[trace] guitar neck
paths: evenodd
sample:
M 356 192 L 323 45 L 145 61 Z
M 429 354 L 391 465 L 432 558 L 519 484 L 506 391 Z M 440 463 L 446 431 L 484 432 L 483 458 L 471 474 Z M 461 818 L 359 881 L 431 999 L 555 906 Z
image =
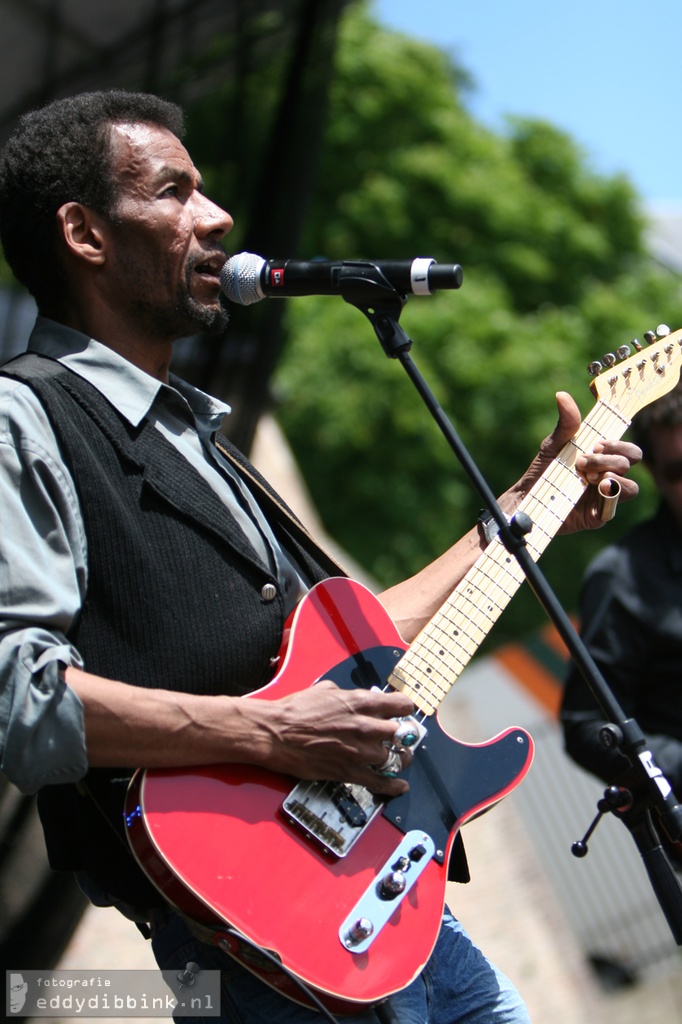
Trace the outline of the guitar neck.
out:
M 397 664 L 389 678 L 391 685 L 408 695 L 419 710 L 429 715 L 435 712 L 524 580 L 525 575 L 515 556 L 508 551 L 497 536 L 482 553 L 439 611 L 421 632 Z M 586 486 L 575 470 L 576 457 L 591 450 L 598 440 L 616 440 L 622 435 L 630 423 L 605 402 L 598 402 L 583 422 L 575 436 L 565 446 L 532 488 L 517 510 L 528 515 L 533 525 L 526 537 L 527 549 L 533 560 L 537 561 L 579 500 Z

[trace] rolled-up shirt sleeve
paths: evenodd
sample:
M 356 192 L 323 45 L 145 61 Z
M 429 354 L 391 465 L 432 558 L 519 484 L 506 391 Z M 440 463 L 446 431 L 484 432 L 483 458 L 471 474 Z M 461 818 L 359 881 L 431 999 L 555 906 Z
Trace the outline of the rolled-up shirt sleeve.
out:
M 88 770 L 81 700 L 64 682 L 63 669 L 69 665 L 84 667 L 79 653 L 67 639 L 67 633 L 82 605 L 87 581 L 87 550 L 79 501 L 72 477 L 63 461 L 48 417 L 30 387 L 0 377 L 0 506 L 3 510 L 3 524 L 0 533 L 0 770 L 21 790 L 30 794 L 46 784 L 77 781 Z

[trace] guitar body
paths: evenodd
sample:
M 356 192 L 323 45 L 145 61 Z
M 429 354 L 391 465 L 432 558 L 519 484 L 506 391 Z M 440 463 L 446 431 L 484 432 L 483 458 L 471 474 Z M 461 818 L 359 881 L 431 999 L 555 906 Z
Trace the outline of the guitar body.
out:
M 194 920 L 221 932 L 228 924 L 255 945 L 271 952 L 333 1012 L 350 1013 L 382 1000 L 409 984 L 422 970 L 437 939 L 444 902 L 449 852 L 460 825 L 510 792 L 526 774 L 532 759 L 532 740 L 522 729 L 510 729 L 484 745 L 464 745 L 444 732 L 433 715 L 423 721 L 427 731 L 406 774 L 411 790 L 366 815 L 351 796 L 347 830 L 357 834 L 341 855 L 283 809 L 298 780 L 245 765 L 219 765 L 186 770 L 143 770 L 134 776 L 126 802 L 129 843 L 144 870 L 170 903 Z M 314 587 L 298 606 L 285 636 L 279 672 L 268 686 L 242 699 L 274 700 L 309 687 L 321 679 L 331 679 L 341 687 L 384 686 L 393 667 L 407 649 L 385 609 L 365 587 L 346 579 L 330 579 Z M 248 944 L 222 932 L 221 947 L 288 997 L 306 1003 L 305 996 L 284 972 L 261 960 Z M 407 849 L 409 886 L 399 897 L 377 897 L 377 886 Z M 377 914 L 381 917 L 371 938 L 350 949 L 343 922 Z M 328 784 L 339 806 L 339 784 Z

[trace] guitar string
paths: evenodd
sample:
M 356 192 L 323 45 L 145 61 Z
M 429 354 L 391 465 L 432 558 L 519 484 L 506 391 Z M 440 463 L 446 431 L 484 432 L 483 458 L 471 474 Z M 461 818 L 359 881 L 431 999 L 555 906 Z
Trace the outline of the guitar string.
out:
M 492 551 L 488 549 L 467 574 L 446 603 L 424 630 L 418 644 L 413 644 L 398 662 L 402 672 L 430 676 L 423 687 L 428 702 L 425 708 L 417 704 L 414 716 L 422 723 L 436 710 L 507 605 L 526 576 L 518 563 L 498 542 Z M 533 559 L 537 561 L 583 493 L 584 485 L 574 470 L 576 455 L 592 449 L 596 440 L 619 438 L 631 422 L 604 398 L 600 398 L 573 438 L 562 450 L 521 504 L 520 510 L 527 512 L 527 507 L 532 506 L 532 531 L 526 542 Z M 642 381 L 647 359 L 640 359 L 637 365 L 639 376 L 637 395 L 633 389 L 630 395 L 631 402 L 642 404 L 642 387 L 645 394 L 658 386 L 658 380 Z M 317 786 L 324 798 L 333 799 L 334 790 L 345 783 L 311 781 L 303 792 L 307 798 Z M 452 664 L 444 665 L 449 674 L 447 681 L 440 681 L 442 661 L 447 653 L 457 666 L 454 675 Z M 631 371 L 630 367 L 619 374 L 627 389 L 631 389 Z M 464 657 L 459 657 L 456 650 L 448 650 L 452 637 L 457 637 L 457 650 L 463 647 Z M 607 379 L 613 396 L 619 378 L 617 374 Z M 681 353 L 671 345 L 665 347 L 668 358 Z M 474 603 L 474 595 L 485 597 L 487 604 Z M 386 692 L 396 689 L 388 680 L 382 688 Z M 408 693 L 410 684 L 400 680 L 400 688 Z M 647 357 L 655 364 L 658 357 L 657 353 Z M 440 670 L 440 675 L 433 677 L 434 667 Z
M 498 540 L 475 564 L 448 601 L 401 660 L 396 675 L 404 692 L 408 692 L 426 712 L 435 711 L 526 575 Z M 533 528 L 527 542 L 532 557 L 537 560 L 585 489 L 574 469 L 576 455 L 592 447 L 597 439 L 619 436 L 630 421 L 601 401 L 587 417 L 575 437 L 562 450 L 521 504 L 520 510 L 532 509 Z M 447 654 L 455 664 L 445 664 L 449 677 L 444 681 L 442 670 L 434 676 L 434 670 Z M 480 594 L 489 599 L 485 608 L 479 600 L 475 605 L 472 595 Z M 415 687 L 408 677 L 414 674 L 421 677 Z M 447 650 L 456 636 L 457 650 Z M 458 654 L 461 647 L 464 657 Z

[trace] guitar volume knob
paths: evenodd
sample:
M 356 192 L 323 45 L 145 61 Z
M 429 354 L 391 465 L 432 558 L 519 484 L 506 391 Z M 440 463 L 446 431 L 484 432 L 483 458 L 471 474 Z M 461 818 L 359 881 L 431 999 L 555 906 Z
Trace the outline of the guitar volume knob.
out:
M 374 931 L 374 925 L 367 917 L 361 917 L 349 928 L 346 937 L 346 945 L 351 947 L 362 942 L 371 936 Z
M 390 872 L 381 879 L 378 887 L 379 895 L 384 899 L 394 899 L 406 889 L 407 881 L 403 870 L 395 870 Z

